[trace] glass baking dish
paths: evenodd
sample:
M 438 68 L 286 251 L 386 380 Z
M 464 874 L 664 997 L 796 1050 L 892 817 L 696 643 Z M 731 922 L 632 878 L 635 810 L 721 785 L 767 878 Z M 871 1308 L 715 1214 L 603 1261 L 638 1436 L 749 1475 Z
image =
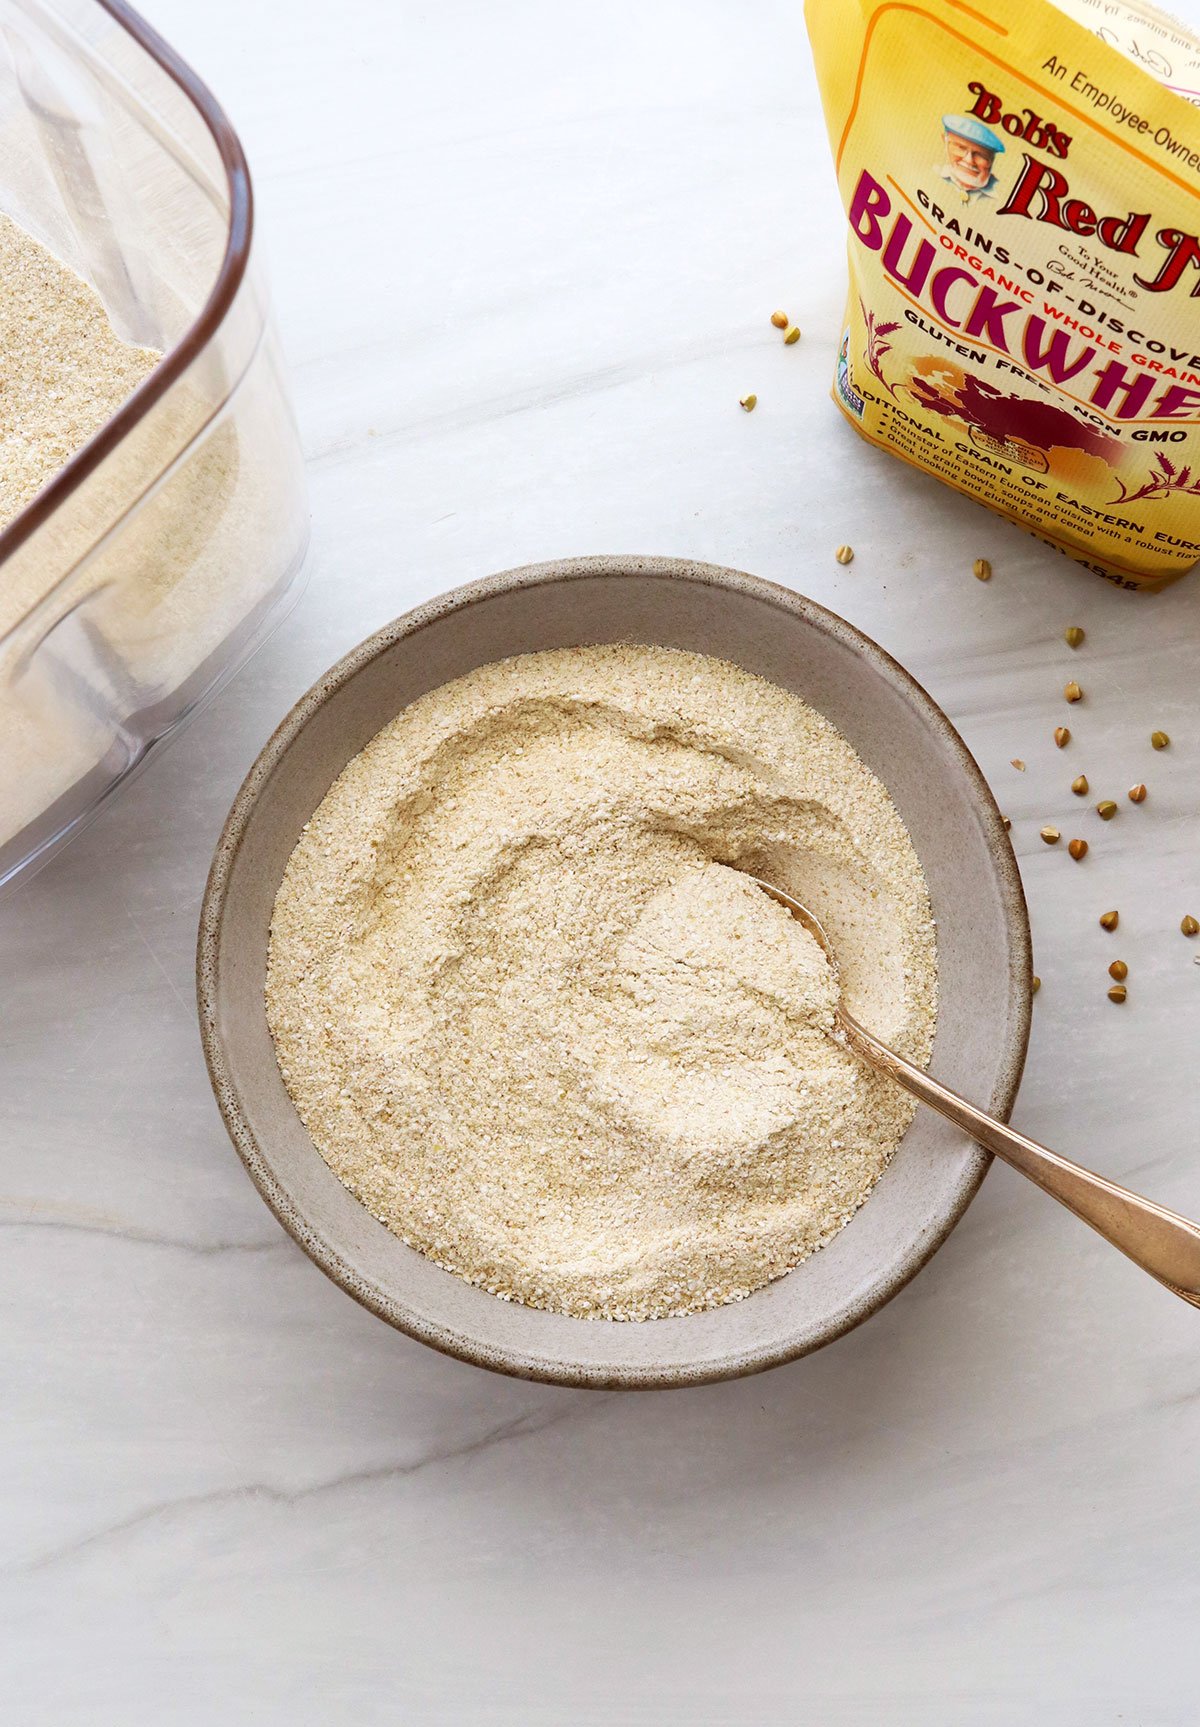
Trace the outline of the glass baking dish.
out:
M 210 93 L 149 26 L 119 0 L 0 0 L 0 209 L 91 284 L 121 339 L 161 351 L 164 357 L 100 431 L 68 461 L 0 535 L 0 889 L 11 885 L 68 839 L 130 773 L 221 685 L 275 626 L 297 591 L 309 535 L 302 460 L 253 237 L 252 190 L 239 140 Z

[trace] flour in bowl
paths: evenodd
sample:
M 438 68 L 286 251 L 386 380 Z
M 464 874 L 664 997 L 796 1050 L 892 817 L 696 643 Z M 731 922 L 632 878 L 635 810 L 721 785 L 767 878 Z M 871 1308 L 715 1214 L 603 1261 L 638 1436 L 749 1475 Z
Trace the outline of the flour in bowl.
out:
M 389 723 L 344 770 L 309 821 L 287 866 L 274 907 L 267 979 L 267 1012 L 284 1081 L 316 1146 L 339 1178 L 379 1220 L 438 1264 L 503 1298 L 571 1315 L 633 1321 L 692 1312 L 744 1297 L 829 1242 L 868 1195 L 911 1120 L 909 1094 L 861 1065 L 829 1035 L 839 986 L 815 940 L 739 871 L 768 878 L 815 910 L 832 938 L 850 1011 L 905 1056 L 927 1063 L 936 1019 L 936 944 L 926 884 L 909 836 L 885 789 L 832 724 L 793 695 L 726 662 L 674 650 L 620 645 L 557 650 L 490 664 L 427 694 Z

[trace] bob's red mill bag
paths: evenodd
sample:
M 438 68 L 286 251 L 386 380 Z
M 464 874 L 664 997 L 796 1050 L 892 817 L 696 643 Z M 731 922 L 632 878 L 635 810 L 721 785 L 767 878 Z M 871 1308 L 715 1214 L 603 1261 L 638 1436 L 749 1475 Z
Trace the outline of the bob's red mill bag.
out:
M 1200 106 L 1200 52 L 1164 15 L 1113 0 L 1003 0 L 807 0 L 807 20 L 849 231 L 850 288 L 833 397 L 864 437 L 992 508 L 1123 587 L 1154 590 L 1182 576 L 1200 557 Z

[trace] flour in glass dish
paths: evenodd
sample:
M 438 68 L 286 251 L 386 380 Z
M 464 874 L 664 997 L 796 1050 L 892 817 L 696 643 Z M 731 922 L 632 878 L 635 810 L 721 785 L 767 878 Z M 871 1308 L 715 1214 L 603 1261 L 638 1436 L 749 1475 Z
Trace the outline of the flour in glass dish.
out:
M 76 274 L 5 215 L 0 212 L 0 347 L 4 368 L 0 394 L 0 529 L 6 528 L 49 479 L 105 424 L 162 358 L 157 351 L 124 344 L 113 332 L 99 297 Z
M 726 662 L 668 649 L 618 645 L 548 651 L 487 665 L 420 698 L 381 731 L 340 775 L 307 825 L 286 868 L 273 913 L 265 998 L 281 1072 L 307 1129 L 331 1169 L 379 1220 L 441 1266 L 503 1298 L 568 1315 L 630 1321 L 685 1314 L 745 1297 L 828 1242 L 869 1194 L 914 1114 L 909 1095 L 859 1063 L 829 1036 L 838 985 L 815 941 L 739 871 L 768 877 L 815 910 L 833 938 L 850 1011 L 912 1061 L 928 1062 L 936 1015 L 936 943 L 925 881 L 910 838 L 887 792 L 833 725 L 795 696 Z

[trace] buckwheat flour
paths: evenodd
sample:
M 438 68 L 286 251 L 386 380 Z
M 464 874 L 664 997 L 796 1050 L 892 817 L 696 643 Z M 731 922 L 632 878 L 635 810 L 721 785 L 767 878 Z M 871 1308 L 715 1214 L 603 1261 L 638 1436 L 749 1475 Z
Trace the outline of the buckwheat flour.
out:
M 6 216 L 0 214 L 0 352 L 3 356 L 3 377 L 0 392 L 0 529 L 7 525 L 55 473 L 102 427 L 149 373 L 161 357 L 157 352 L 125 344 L 114 334 L 98 296 L 79 276 Z
M 837 988 L 816 942 L 731 866 L 770 877 L 818 911 L 836 944 L 848 1006 L 910 1059 L 927 1061 L 935 1022 L 937 958 L 927 890 L 911 841 L 886 791 L 832 725 L 794 696 L 725 662 L 665 649 L 616 646 L 554 651 L 488 665 L 423 697 L 382 730 L 338 778 L 307 826 L 286 869 L 273 912 L 266 1004 L 284 1081 L 329 1166 L 378 1219 L 442 1266 L 504 1298 L 572 1315 L 632 1320 L 688 1313 L 743 1297 L 829 1241 L 867 1196 L 912 1117 L 910 1097 L 861 1065 L 828 1036 Z
M 207 363 L 189 370 L 138 420 L 73 497 L 5 560 L 0 587 L 0 848 L 28 849 L 25 832 L 79 814 L 126 765 L 137 742 L 161 732 L 164 714 L 188 706 L 217 674 L 235 638 L 248 636 L 294 574 L 305 540 L 297 452 L 281 434 L 280 383 L 271 333 L 222 409 L 217 374 Z M 123 404 L 159 361 L 159 353 L 119 340 L 100 298 L 74 271 L 8 218 L 0 215 L 0 529 L 6 526 Z

